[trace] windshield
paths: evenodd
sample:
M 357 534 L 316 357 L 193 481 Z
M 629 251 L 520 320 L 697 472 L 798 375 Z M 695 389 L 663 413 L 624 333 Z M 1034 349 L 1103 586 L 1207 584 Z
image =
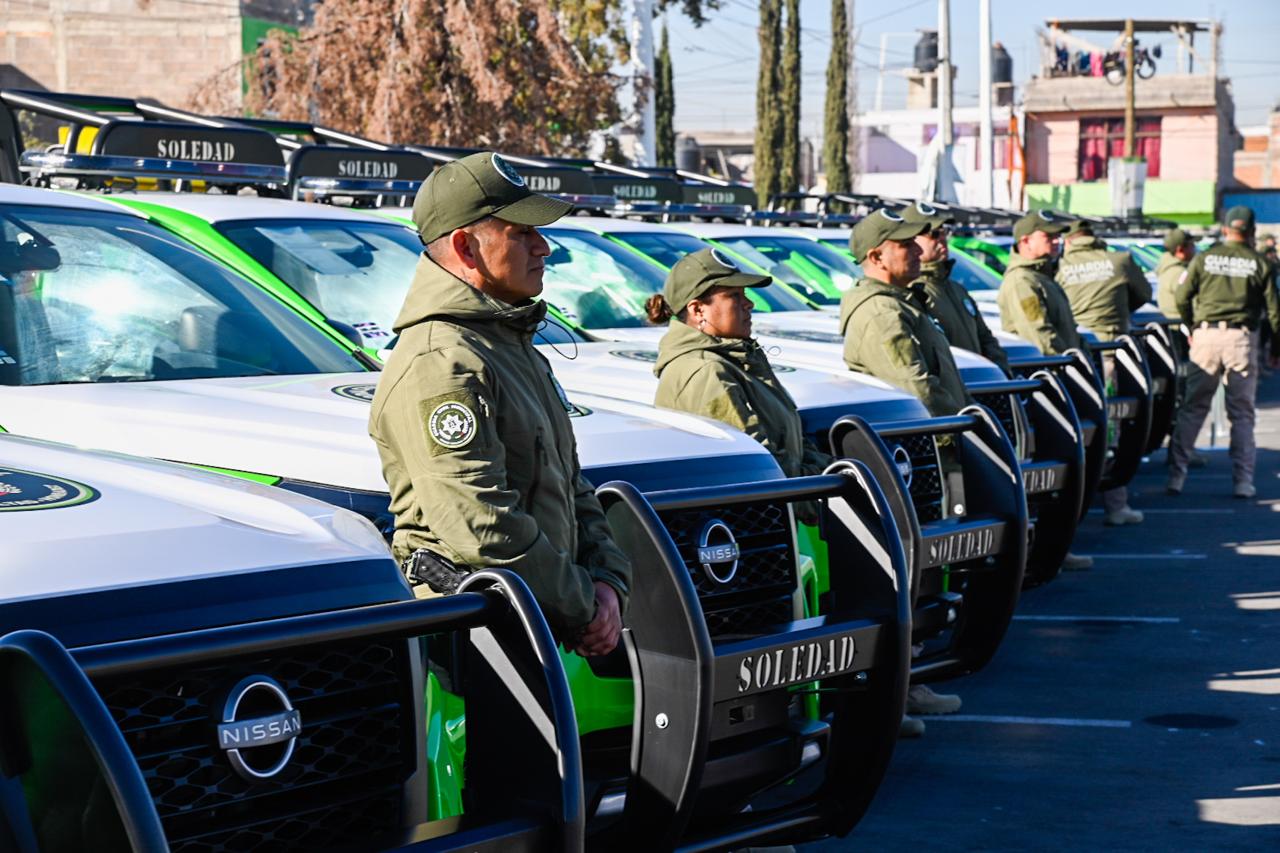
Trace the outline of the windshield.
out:
M 695 236 L 678 231 L 652 232 L 634 232 L 626 231 L 610 234 L 611 239 L 636 249 L 668 269 L 688 253 L 707 248 L 708 244 Z M 810 310 L 810 306 L 794 295 L 780 288 L 768 287 L 751 289 L 748 295 L 759 310 L 773 311 Z
M 861 276 L 859 268 L 850 259 L 828 246 L 805 237 L 789 236 L 743 236 L 715 238 L 717 242 L 749 259 L 775 278 L 790 285 L 814 303 L 821 305 L 837 305 L 842 293 L 850 288 Z
M 133 216 L 53 207 L 23 206 L 0 211 L 0 385 L 31 385 L 342 372 L 362 369 L 359 363 L 326 335 L 249 282 L 218 265 L 163 230 Z
M 301 219 L 297 220 L 246 220 L 217 223 L 217 229 L 303 297 L 328 318 L 356 327 L 368 345 L 381 347 L 391 338 L 391 331 L 414 274 L 422 244 L 415 232 L 398 224 L 352 220 Z
M 961 284 L 968 291 L 988 290 L 997 289 L 1000 285 L 1000 280 L 987 269 L 964 255 L 953 251 L 949 256 L 956 261 L 950 273 L 950 278 Z
M 553 250 L 546 261 L 543 297 L 570 322 L 587 329 L 638 327 L 646 325 L 644 303 L 651 296 L 662 291 L 665 275 L 658 266 L 597 234 L 569 229 L 543 228 L 540 232 Z

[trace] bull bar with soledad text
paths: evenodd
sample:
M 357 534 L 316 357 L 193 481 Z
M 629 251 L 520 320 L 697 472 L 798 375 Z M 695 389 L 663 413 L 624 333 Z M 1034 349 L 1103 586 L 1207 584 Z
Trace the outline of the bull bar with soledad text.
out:
M 794 842 L 849 832 L 868 807 L 889 762 L 904 706 L 910 656 L 910 581 L 907 560 L 889 502 L 867 466 L 846 460 L 824 475 L 729 486 L 642 493 L 626 482 L 607 482 L 597 490 L 619 544 L 634 560 L 636 575 L 624 640 L 637 695 L 626 778 L 588 778 L 590 844 L 638 849 L 719 849 L 727 846 Z M 823 614 L 805 616 L 797 591 L 795 618 L 746 634 L 712 638 L 703 615 L 702 578 L 690 574 L 688 555 L 671 537 L 663 516 L 703 508 L 717 512 L 769 502 L 792 503 L 822 500 L 821 528 L 831 554 L 831 592 Z M 600 820 L 600 804 L 625 790 L 625 805 L 615 821 Z
M 831 442 L 841 456 L 868 460 L 876 477 L 900 486 L 887 494 L 911 570 L 912 627 L 914 640 L 925 647 L 912 661 L 912 682 L 937 681 L 975 672 L 991 659 L 1008 627 L 1023 585 L 1027 554 L 1027 503 L 1018 461 L 1003 428 L 989 409 L 978 404 L 950 417 L 870 425 L 860 418 L 847 416 L 838 420 L 831 430 Z M 907 482 L 885 446 L 891 443 L 912 447 L 913 475 L 929 471 L 917 459 L 932 452 L 941 483 L 943 513 L 923 518 L 917 504 L 922 489 Z

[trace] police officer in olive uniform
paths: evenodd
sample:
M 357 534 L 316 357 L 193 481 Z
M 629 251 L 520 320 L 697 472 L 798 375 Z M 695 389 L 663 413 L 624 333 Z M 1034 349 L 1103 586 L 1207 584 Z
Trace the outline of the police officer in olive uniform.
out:
M 1151 299 L 1151 288 L 1141 270 L 1128 252 L 1111 251 L 1093 234 L 1091 224 L 1077 219 L 1068 228 L 1065 238 L 1066 244 L 1055 278 L 1067 295 L 1077 324 L 1089 329 L 1099 340 L 1112 341 L 1130 330 L 1132 312 Z M 1104 523 L 1110 526 L 1142 523 L 1142 513 L 1129 508 L 1127 487 L 1121 486 L 1101 493 L 1106 512 Z M 1104 372 L 1109 380 L 1115 369 L 1114 357 L 1104 353 Z
M 660 378 L 654 404 L 720 420 L 752 436 L 771 452 L 787 477 L 819 474 L 835 460 L 805 435 L 795 402 L 777 378 L 762 348 L 751 336 L 751 304 L 744 289 L 769 286 L 771 277 L 743 272 L 723 251 L 707 248 L 686 255 L 670 269 L 662 294 L 652 297 L 647 306 L 650 321 L 669 325 L 659 344 L 658 360 L 653 371 Z M 802 519 L 816 524 L 816 517 Z
M 936 322 L 911 298 L 909 286 L 920 274 L 920 248 L 914 239 L 929 228 L 928 222 L 907 222 L 899 215 L 883 207 L 856 223 L 850 237 L 850 251 L 861 266 L 866 277 L 844 293 L 841 301 L 840 327 L 844 340 L 844 359 L 849 369 L 872 375 L 917 396 L 933 416 L 953 415 L 973 402 L 961 378 L 946 336 Z
M 1171 320 L 1181 322 L 1180 312 L 1177 307 L 1176 296 L 1177 288 L 1188 265 L 1196 253 L 1195 240 L 1186 232 L 1179 228 L 1173 228 L 1165 234 L 1163 242 L 1164 250 L 1156 266 L 1157 287 L 1156 292 L 1157 303 L 1162 313 Z M 1185 346 L 1185 337 L 1174 336 L 1177 344 Z M 1180 357 L 1186 358 L 1185 348 L 1179 352 Z
M 1003 328 L 1034 344 L 1046 355 L 1057 355 L 1074 348 L 1083 348 L 1083 339 L 1079 335 L 1069 299 L 1052 277 L 1052 267 L 1058 244 L 1058 236 L 1066 230 L 1069 222 L 1049 211 L 1037 210 L 1028 213 L 1016 222 L 1013 230 L 1014 244 L 997 297 Z M 1077 571 L 1092 568 L 1092 557 L 1068 553 L 1063 561 L 1062 569 Z
M 520 175 L 497 154 L 482 152 L 445 164 L 425 181 L 416 198 L 413 217 L 426 248 L 395 326 L 400 338 L 374 393 L 369 429 L 379 451 L 395 517 L 393 551 L 420 596 L 451 593 L 468 572 L 493 568 L 512 569 L 528 583 L 558 638 L 582 655 L 608 654 L 617 643 L 631 585 L 632 565 L 616 545 L 592 486 L 582 475 L 564 398 L 546 359 L 532 346 L 532 336 L 547 312 L 539 296 L 548 245 L 535 227 L 550 224 L 570 210 L 569 204 L 531 192 Z
M 946 226 L 952 219 L 925 202 L 917 202 L 900 212 L 905 222 L 925 222 L 929 228 L 914 238 L 921 251 L 920 276 L 910 287 L 913 297 L 941 327 L 951 345 L 979 354 L 996 364 L 1007 375 L 1011 374 L 1007 355 L 986 324 L 975 301 L 964 287 L 949 277 L 955 261 L 949 258 L 948 234 Z
M 1230 441 L 1234 497 L 1254 498 L 1255 443 L 1254 436 L 1256 384 L 1262 361 L 1257 330 L 1265 314 L 1275 329 L 1280 329 L 1280 304 L 1270 267 L 1264 256 L 1253 249 L 1254 215 L 1249 207 L 1237 206 L 1228 210 L 1223 223 L 1223 240 L 1195 257 L 1189 264 L 1178 287 L 1176 299 L 1181 318 L 1190 331 L 1190 367 L 1186 394 L 1170 443 L 1170 468 L 1166 491 L 1180 495 L 1186 478 L 1189 457 L 1219 382 L 1225 387 L 1226 412 L 1231 422 Z M 1277 354 L 1273 338 L 1272 357 Z
M 1028 213 L 1016 222 L 1012 233 L 1015 241 L 997 297 L 1003 329 L 1034 344 L 1046 355 L 1059 355 L 1070 349 L 1083 347 L 1069 298 L 1052 277 L 1052 267 L 1058 244 L 1058 236 L 1066 230 L 1069 222 L 1048 211 L 1038 210 Z

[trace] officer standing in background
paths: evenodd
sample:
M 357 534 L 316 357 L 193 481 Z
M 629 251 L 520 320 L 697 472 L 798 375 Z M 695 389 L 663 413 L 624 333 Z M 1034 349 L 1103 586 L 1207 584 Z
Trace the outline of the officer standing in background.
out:
M 1101 341 L 1113 341 L 1130 330 L 1132 312 L 1150 300 L 1151 288 L 1141 270 L 1128 252 L 1111 251 L 1094 235 L 1090 223 L 1077 219 L 1068 229 L 1065 236 L 1066 245 L 1055 278 L 1067 295 L 1077 324 L 1086 327 Z M 1120 486 L 1101 493 L 1106 512 L 1104 523 L 1110 526 L 1142 523 L 1143 515 L 1127 505 L 1127 487 Z M 1115 371 L 1114 355 L 1107 353 L 1103 355 L 1104 374 L 1109 384 Z
M 883 207 L 859 221 L 850 234 L 850 250 L 866 276 L 841 296 L 840 327 L 844 340 L 844 359 L 849 369 L 871 375 L 917 396 L 933 416 L 953 415 L 974 402 L 966 390 L 943 330 L 911 296 L 910 285 L 919 275 L 921 249 L 915 239 L 931 227 L 927 221 L 907 222 L 898 214 Z M 944 714 L 957 712 L 963 703 L 957 694 L 938 694 L 925 685 L 913 685 L 908 691 L 907 713 Z M 901 736 L 918 736 L 924 732 L 924 723 L 912 717 L 904 718 L 900 731 Z
M 529 191 L 523 178 L 497 154 L 482 152 L 442 165 L 424 183 L 415 200 L 413 218 L 426 248 L 395 326 L 400 338 L 377 385 L 368 426 L 381 458 L 395 516 L 393 551 L 419 597 L 452 593 L 469 572 L 494 568 L 512 569 L 528 583 L 558 639 L 584 656 L 611 652 L 619 638 L 632 577 L 631 563 L 616 545 L 592 485 L 582 476 L 566 405 L 548 362 L 532 345 L 531 338 L 546 314 L 546 304 L 538 300 L 549 246 L 536 229 L 568 213 L 572 205 Z
M 1156 297 L 1159 308 L 1167 318 L 1180 322 L 1181 318 L 1177 306 L 1176 295 L 1179 282 L 1188 265 L 1196 253 L 1195 240 L 1179 227 L 1166 232 L 1163 243 L 1164 249 L 1156 267 L 1157 285 Z M 1175 346 L 1181 347 L 1178 355 L 1185 359 L 1185 336 L 1180 338 L 1175 335 Z
M 929 228 L 914 238 L 921 251 L 919 278 L 909 286 L 914 299 L 942 328 L 950 344 L 983 356 L 994 363 L 1008 376 L 1010 371 L 1007 355 L 986 324 L 975 301 L 964 287 L 949 277 L 955 261 L 949 258 L 948 231 L 946 226 L 953 220 L 925 202 L 918 202 L 902 210 L 901 215 L 906 222 L 924 222 Z
M 914 239 L 930 228 L 927 222 L 907 222 L 899 215 L 881 207 L 855 224 L 850 237 L 850 249 L 866 276 L 841 296 L 840 329 L 844 339 L 844 360 L 851 370 L 869 374 L 917 396 L 933 416 L 953 415 L 973 402 L 960 376 L 946 336 L 931 317 L 910 298 L 909 286 L 920 274 L 920 247 Z
M 1013 236 L 1015 241 L 997 297 L 1003 328 L 1034 344 L 1046 355 L 1062 354 L 1071 348 L 1083 349 L 1083 340 L 1079 335 L 1069 299 L 1051 275 L 1053 259 L 1058 247 L 1058 236 L 1068 227 L 1066 221 L 1048 211 L 1036 210 L 1021 217 L 1014 225 Z M 1078 571 L 1092 568 L 1092 557 L 1068 553 L 1061 564 L 1064 570 Z
M 1016 222 L 1013 230 L 1014 244 L 997 297 L 1003 329 L 1034 344 L 1046 355 L 1058 355 L 1074 348 L 1083 349 L 1083 341 L 1078 332 L 1069 299 L 1052 277 L 1052 263 L 1058 247 L 1058 236 L 1069 226 L 1066 221 L 1048 211 L 1038 210 L 1027 213 Z
M 1280 329 L 1280 303 L 1269 262 L 1253 248 L 1254 214 L 1249 207 L 1237 206 L 1226 212 L 1221 241 L 1192 259 L 1177 290 L 1177 303 L 1181 318 L 1190 331 L 1190 369 L 1186 395 L 1169 445 L 1170 467 L 1166 491 L 1172 495 L 1181 494 L 1186 478 L 1189 458 L 1219 382 L 1225 387 L 1226 412 L 1231 422 L 1230 443 L 1234 497 L 1245 499 L 1255 497 L 1254 472 L 1256 453 L 1254 438 L 1256 384 L 1262 361 L 1258 330 L 1265 314 L 1274 329 Z M 1273 337 L 1272 362 L 1277 353 Z

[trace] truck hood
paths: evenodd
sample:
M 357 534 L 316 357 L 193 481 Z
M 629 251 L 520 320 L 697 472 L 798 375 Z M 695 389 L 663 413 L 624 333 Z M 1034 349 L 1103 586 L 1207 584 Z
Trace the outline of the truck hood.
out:
M 12 436 L 0 437 L 0 521 L 6 556 L 0 564 L 0 603 L 55 596 L 317 564 L 375 560 L 386 561 L 389 578 L 397 575 L 381 536 L 368 522 L 348 511 L 276 488 L 155 461 L 94 452 Z
M 258 473 L 342 488 L 383 493 L 386 489 L 377 452 L 366 428 L 376 375 L 360 372 L 347 374 L 227 378 L 152 382 L 18 387 L 0 389 L 4 414 L 0 425 L 10 432 L 89 447 L 186 463 Z M 582 410 L 573 420 L 582 467 L 594 483 L 622 472 L 634 477 L 641 488 L 652 488 L 636 468 L 675 459 L 738 457 L 746 470 L 766 479 L 776 468 L 771 456 L 745 435 L 703 419 L 576 393 L 572 401 Z
M 828 312 L 812 311 L 792 311 L 788 312 L 768 312 L 754 315 L 753 331 L 757 340 L 775 364 L 808 369 L 820 372 L 843 374 L 843 338 L 839 333 L 838 316 Z M 984 357 L 952 346 L 952 352 L 965 382 L 998 381 L 1006 378 L 1001 370 Z M 612 337 L 614 332 L 631 334 L 624 339 L 637 340 L 640 333 L 661 337 L 661 329 L 618 329 L 605 332 Z M 859 378 L 899 394 L 904 393 L 864 375 Z M 791 392 L 787 375 L 780 378 Z

